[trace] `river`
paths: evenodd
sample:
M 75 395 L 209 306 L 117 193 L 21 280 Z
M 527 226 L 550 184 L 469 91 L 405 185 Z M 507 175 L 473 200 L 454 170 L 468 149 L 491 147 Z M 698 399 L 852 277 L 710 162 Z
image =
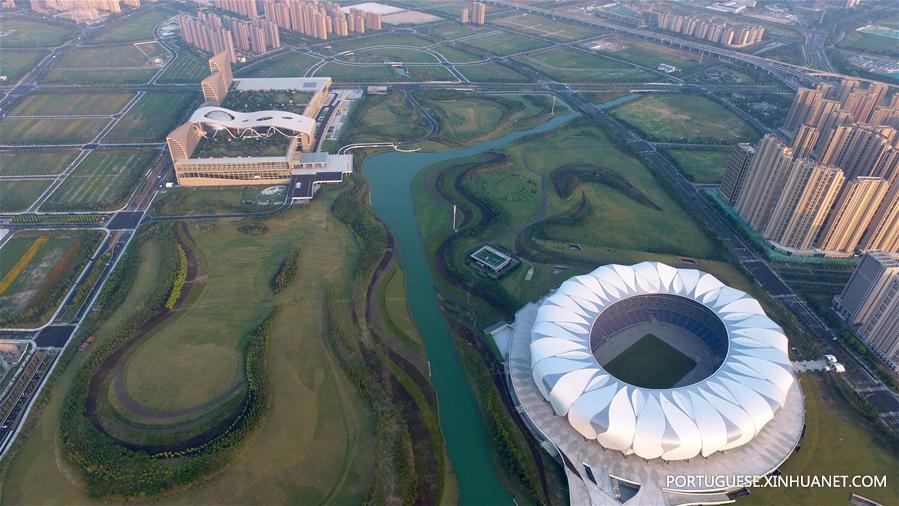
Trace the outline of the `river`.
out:
M 430 267 L 415 218 L 411 186 L 414 176 L 425 167 L 448 160 L 471 156 L 501 147 L 522 137 L 551 130 L 578 114 L 570 113 L 530 129 L 512 133 L 498 139 L 470 147 L 451 151 L 402 153 L 392 152 L 377 154 L 364 161 L 361 170 L 371 186 L 371 200 L 375 213 L 388 226 L 395 238 L 399 261 L 405 272 L 410 310 L 419 333 L 423 337 L 426 354 L 431 366 L 431 380 L 437 393 L 441 425 L 454 471 L 458 479 L 462 504 L 494 505 L 512 504 L 512 497 L 500 483 L 492 466 L 487 432 L 482 422 L 478 407 L 465 377 L 446 322 L 440 310 Z

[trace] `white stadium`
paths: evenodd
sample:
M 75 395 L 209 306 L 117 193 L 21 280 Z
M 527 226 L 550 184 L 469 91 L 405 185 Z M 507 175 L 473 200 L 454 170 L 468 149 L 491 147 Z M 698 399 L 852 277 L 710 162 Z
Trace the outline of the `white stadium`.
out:
M 707 484 L 673 485 L 669 476 L 699 475 L 716 476 L 766 475 L 775 470 L 792 453 L 802 433 L 804 406 L 788 353 L 788 341 L 781 328 L 767 316 L 757 300 L 739 290 L 727 286 L 710 274 L 694 269 L 675 268 L 655 261 L 628 266 L 608 264 L 590 273 L 571 278 L 544 299 L 517 312 L 507 353 L 512 391 L 537 436 L 558 451 L 566 467 L 573 504 L 687 504 L 731 502 L 739 487 Z

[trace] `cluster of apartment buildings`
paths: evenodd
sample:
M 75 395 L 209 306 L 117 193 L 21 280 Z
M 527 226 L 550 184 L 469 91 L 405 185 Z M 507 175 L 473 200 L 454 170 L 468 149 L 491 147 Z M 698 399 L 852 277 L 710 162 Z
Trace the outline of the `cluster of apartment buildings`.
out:
M 199 11 L 196 18 L 181 14 L 178 18 L 179 25 L 182 37 L 185 43 L 207 53 L 215 54 L 226 52 L 231 55 L 232 61 L 236 61 L 238 51 L 247 54 L 256 55 L 264 53 L 269 50 L 281 47 L 280 35 L 277 26 L 263 18 L 257 18 L 246 21 L 228 16 L 219 16 L 209 12 Z
M 32 11 L 44 15 L 60 16 L 68 18 L 78 23 L 92 23 L 103 19 L 109 14 L 116 14 L 121 13 L 123 7 L 141 7 L 141 0 L 29 0 L 29 7 Z M 3 7 L 16 8 L 15 2 L 11 0 L 4 0 Z
M 790 254 L 844 257 L 870 251 L 899 252 L 899 102 L 899 95 L 884 104 L 887 86 L 875 83 L 862 90 L 858 80 L 846 79 L 838 87 L 828 84 L 819 85 L 816 89 L 802 89 L 797 93 L 783 129 L 793 138 L 791 144 L 770 134 L 763 137 L 757 145 L 740 144 L 733 150 L 724 179 L 718 190 L 720 197 L 777 249 Z
M 265 17 L 283 29 L 319 39 L 326 40 L 332 35 L 337 36 L 346 36 L 352 33 L 364 33 L 368 30 L 380 30 L 382 27 L 380 14 L 352 8 L 346 14 L 338 4 L 311 0 L 263 0 L 263 8 Z
M 486 5 L 480 2 L 473 1 L 471 7 L 463 7 L 461 10 L 460 20 L 462 24 L 468 24 L 476 26 L 484 26 L 486 19 Z
M 764 27 L 760 25 L 736 25 L 721 21 L 703 19 L 698 17 L 682 15 L 666 12 L 661 12 L 654 15 L 658 28 L 733 48 L 741 48 L 753 45 L 761 42 L 764 34 Z
M 833 307 L 853 329 L 859 337 L 877 356 L 894 370 L 899 370 L 899 255 L 877 252 L 866 255 L 854 272 L 847 285 L 839 296 L 834 299 Z

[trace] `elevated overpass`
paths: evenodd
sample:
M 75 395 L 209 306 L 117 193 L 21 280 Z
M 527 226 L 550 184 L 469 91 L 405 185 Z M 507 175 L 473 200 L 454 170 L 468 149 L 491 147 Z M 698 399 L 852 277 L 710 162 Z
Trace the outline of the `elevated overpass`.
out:
M 602 18 L 571 15 L 542 8 L 505 0 L 482 0 L 487 3 L 547 17 L 556 18 L 625 34 L 671 47 L 697 52 L 726 61 L 750 66 L 763 71 L 778 79 L 794 90 L 802 84 L 813 85 L 834 78 L 850 77 L 856 80 L 893 86 L 889 83 L 831 72 L 794 65 L 701 42 L 682 38 L 671 35 L 633 27 L 616 24 Z

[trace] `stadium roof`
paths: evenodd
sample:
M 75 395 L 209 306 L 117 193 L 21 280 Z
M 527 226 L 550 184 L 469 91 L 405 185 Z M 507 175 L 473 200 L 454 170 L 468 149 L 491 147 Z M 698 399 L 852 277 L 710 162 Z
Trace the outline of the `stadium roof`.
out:
M 289 112 L 272 110 L 251 112 L 247 113 L 235 111 L 221 107 L 210 106 L 196 109 L 189 120 L 190 123 L 207 125 L 216 128 L 221 128 L 258 131 L 264 129 L 273 129 L 285 135 L 294 135 L 305 134 L 310 136 L 314 134 L 316 124 L 314 120 L 305 116 Z
M 533 379 L 544 398 L 549 401 L 556 415 L 566 416 L 571 426 L 585 438 L 597 440 L 603 447 L 650 459 L 681 460 L 739 447 L 752 440 L 783 406 L 794 381 L 786 337 L 780 327 L 766 316 L 760 304 L 746 293 L 726 286 L 713 276 L 695 269 L 677 269 L 658 262 L 645 262 L 631 266 L 605 265 L 588 274 L 569 279 L 540 305 L 531 332 L 531 370 Z M 630 297 L 650 294 L 669 294 L 685 297 L 704 305 L 719 317 L 727 330 L 728 350 L 721 366 L 708 377 L 690 385 L 668 389 L 650 389 L 631 385 L 612 376 L 599 365 L 590 348 L 590 334 L 597 316 L 613 303 Z

